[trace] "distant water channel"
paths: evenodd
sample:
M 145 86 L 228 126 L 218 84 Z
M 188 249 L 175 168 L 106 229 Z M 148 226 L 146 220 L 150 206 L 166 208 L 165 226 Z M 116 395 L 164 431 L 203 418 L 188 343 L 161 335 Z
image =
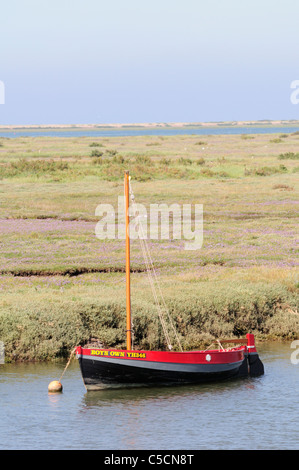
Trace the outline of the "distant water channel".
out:
M 299 365 L 292 364 L 290 344 L 268 343 L 258 348 L 265 367 L 265 376 L 236 380 L 210 385 L 144 388 L 110 391 L 86 392 L 81 377 L 77 360 L 73 361 L 65 373 L 62 381 L 64 389 L 62 394 L 48 394 L 48 384 L 61 376 L 65 363 L 55 364 L 0 364 L 0 449 L 13 450 L 41 449 L 45 450 L 58 449 L 154 450 L 257 449 L 299 449 L 299 414 L 298 399 Z
M 103 127 L 90 129 L 74 128 L 49 129 L 49 128 L 40 129 L 36 128 L 26 129 L 27 128 L 7 130 L 0 129 L 0 137 L 10 138 L 23 137 L 65 137 L 112 137 L 135 136 L 160 136 L 189 135 L 206 135 L 261 134 L 284 133 L 291 133 L 299 131 L 299 127 L 283 125 L 279 126 L 221 126 L 212 127 L 202 126 L 193 126 L 181 128 L 167 127 L 156 128 L 136 127 L 108 128 Z

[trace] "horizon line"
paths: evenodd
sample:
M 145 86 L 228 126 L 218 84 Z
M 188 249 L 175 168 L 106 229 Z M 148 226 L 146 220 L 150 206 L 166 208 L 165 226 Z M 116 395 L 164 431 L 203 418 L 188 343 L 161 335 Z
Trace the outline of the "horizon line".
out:
M 241 126 L 247 124 L 259 123 L 272 124 L 295 123 L 299 123 L 299 120 L 295 119 L 260 119 L 256 120 L 246 120 L 242 121 L 238 120 L 232 121 L 218 121 L 184 122 L 149 122 L 137 123 L 139 122 L 131 123 L 104 123 L 58 124 L 20 124 L 0 125 L 0 129 L 9 129 L 32 128 L 82 128 L 99 128 L 97 127 L 105 128 L 109 127 L 111 128 L 134 127 L 194 127 L 199 126 L 208 127 L 226 124 L 232 126 Z

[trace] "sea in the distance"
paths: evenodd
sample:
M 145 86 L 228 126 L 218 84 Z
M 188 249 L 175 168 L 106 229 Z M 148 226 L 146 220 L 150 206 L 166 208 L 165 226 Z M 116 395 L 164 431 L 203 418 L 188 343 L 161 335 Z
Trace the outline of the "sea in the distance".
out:
M 112 137 L 158 135 L 164 136 L 185 135 L 227 135 L 258 134 L 293 133 L 299 131 L 299 126 L 291 125 L 284 125 L 276 126 L 272 125 L 240 126 L 227 126 L 219 125 L 217 126 L 203 126 L 167 127 L 154 127 L 136 126 L 132 127 L 128 126 L 116 127 L 106 127 L 82 128 L 78 127 L 56 128 L 25 128 L 0 129 L 0 138 L 35 137 Z

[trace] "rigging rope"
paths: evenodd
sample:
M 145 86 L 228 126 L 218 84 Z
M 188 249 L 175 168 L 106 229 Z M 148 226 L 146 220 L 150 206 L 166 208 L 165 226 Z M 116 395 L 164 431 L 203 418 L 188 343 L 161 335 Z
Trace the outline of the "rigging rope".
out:
M 138 236 L 140 243 L 144 259 L 149 280 L 157 307 L 158 313 L 161 323 L 168 347 L 171 351 L 172 347 L 170 338 L 167 327 L 167 323 L 165 319 L 165 315 L 162 308 L 164 308 L 170 325 L 174 333 L 177 342 L 181 351 L 183 351 L 175 326 L 174 326 L 165 301 L 152 260 L 148 245 L 147 245 L 141 221 L 138 225 Z M 131 183 L 131 178 L 129 178 L 129 189 L 132 203 L 134 210 L 136 206 L 135 199 Z M 163 307 L 161 308 L 157 291 L 155 285 L 155 281 L 156 283 Z M 137 215 L 137 220 L 139 217 Z

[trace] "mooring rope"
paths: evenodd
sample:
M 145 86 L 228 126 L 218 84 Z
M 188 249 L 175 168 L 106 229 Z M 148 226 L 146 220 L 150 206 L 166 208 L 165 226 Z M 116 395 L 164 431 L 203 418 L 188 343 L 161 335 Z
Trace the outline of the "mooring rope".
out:
M 65 367 L 61 376 L 59 380 L 60 383 L 61 381 L 61 380 L 66 370 L 70 363 L 72 357 L 76 350 L 77 346 L 76 347 L 75 346 L 71 352 L 69 359 Z

